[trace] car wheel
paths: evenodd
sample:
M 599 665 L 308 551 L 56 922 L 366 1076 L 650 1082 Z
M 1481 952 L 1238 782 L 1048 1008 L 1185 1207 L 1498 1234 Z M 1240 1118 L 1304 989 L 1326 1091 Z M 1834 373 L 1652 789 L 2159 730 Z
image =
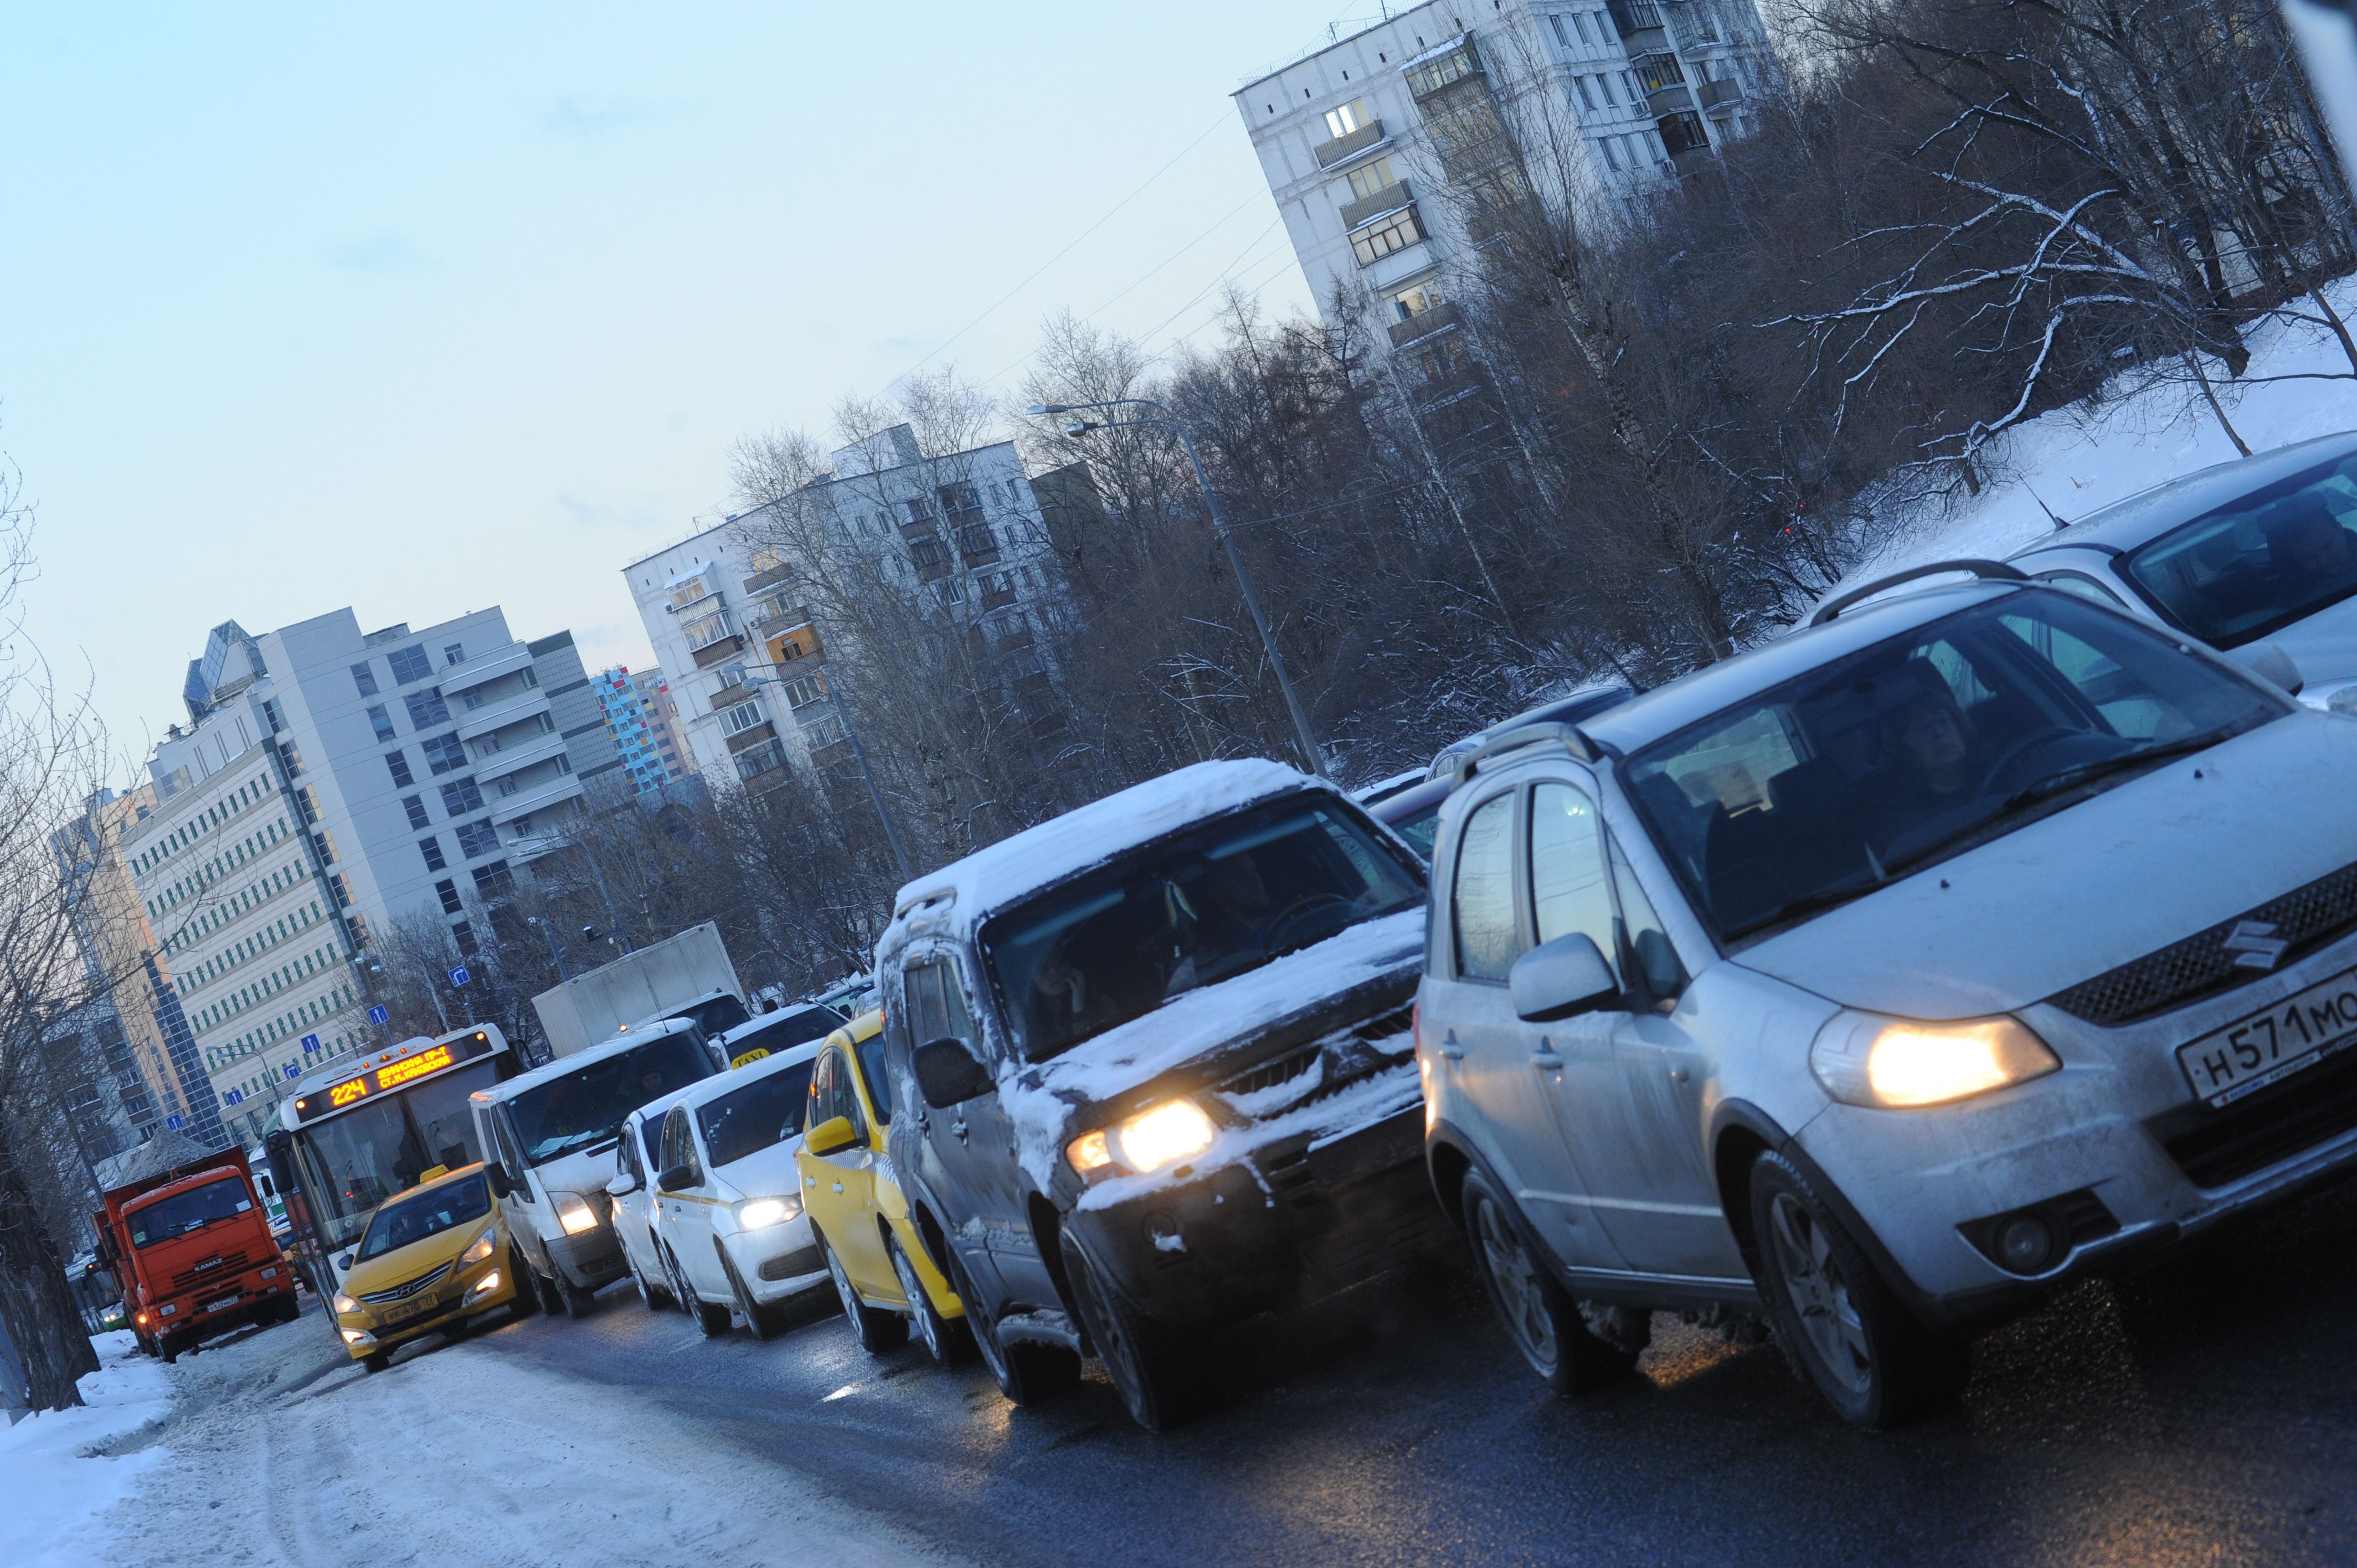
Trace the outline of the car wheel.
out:
M 961 1365 L 974 1357 L 975 1342 L 969 1316 L 952 1319 L 941 1316 L 898 1237 L 887 1237 L 887 1246 L 892 1265 L 910 1306 L 910 1318 L 921 1341 L 937 1364 L 946 1368 Z
M 577 1320 L 590 1316 L 596 1310 L 595 1291 L 576 1284 L 560 1272 L 555 1278 L 554 1284 L 565 1317 Z
M 784 1333 L 791 1325 L 781 1305 L 764 1306 L 756 1300 L 732 1261 L 721 1248 L 720 1258 L 739 1313 L 744 1316 L 756 1339 L 768 1341 Z
M 945 1248 L 947 1273 L 965 1306 L 977 1351 L 1004 1395 L 1014 1404 L 1028 1406 L 1040 1403 L 1075 1386 L 1081 1376 L 1081 1357 L 1058 1347 L 1024 1343 L 1003 1345 L 996 1337 L 994 1325 L 952 1248 Z
M 1514 1213 L 1477 1167 L 1464 1176 L 1462 1197 L 1465 1225 L 1483 1284 L 1509 1337 L 1534 1371 L 1558 1395 L 1589 1392 L 1629 1375 L 1636 1358 L 1596 1336 L 1587 1327 L 1574 1299 L 1561 1287 L 1525 1236 Z
M 1060 1246 L 1067 1278 L 1090 1338 L 1133 1419 L 1146 1431 L 1162 1432 L 1190 1419 L 1210 1406 L 1218 1391 L 1215 1372 L 1198 1337 L 1148 1321 L 1121 1295 L 1070 1230 L 1061 1232 Z
M 1962 1339 L 1927 1330 L 1893 1294 L 1849 1231 L 1792 1161 L 1765 1151 L 1754 1161 L 1750 1181 L 1750 1216 L 1760 1291 L 1787 1356 L 1846 1420 L 1863 1427 L 1884 1430 L 1954 1402 L 1969 1377 L 1969 1349 Z
M 861 1300 L 834 1249 L 822 1235 L 820 1244 L 824 1262 L 861 1348 L 872 1355 L 881 1355 L 899 1348 L 908 1342 L 909 1320 L 897 1313 L 870 1306 Z
M 651 1313 L 661 1309 L 658 1296 L 662 1294 L 661 1287 L 650 1285 L 638 1267 L 634 1258 L 626 1246 L 624 1252 L 626 1265 L 634 1287 L 644 1308 Z
M 511 1321 L 522 1321 L 540 1310 L 540 1301 L 533 1277 L 521 1252 L 511 1246 L 509 1257 L 510 1276 L 517 1287 L 509 1306 Z
M 683 1312 L 694 1316 L 695 1297 L 679 1270 L 675 1258 L 664 1243 L 657 1241 L 657 1261 L 667 1281 L 672 1302 Z
M 386 1370 L 390 1364 L 390 1351 L 380 1351 L 370 1354 L 363 1358 L 363 1365 L 366 1373 L 371 1375 Z

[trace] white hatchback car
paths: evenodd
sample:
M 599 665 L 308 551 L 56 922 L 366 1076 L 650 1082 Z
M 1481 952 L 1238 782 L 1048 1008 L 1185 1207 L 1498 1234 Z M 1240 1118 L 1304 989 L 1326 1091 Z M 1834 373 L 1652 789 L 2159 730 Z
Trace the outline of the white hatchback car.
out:
M 685 1306 L 675 1295 L 654 1237 L 654 1176 L 660 1169 L 659 1138 L 664 1116 L 686 1091 L 683 1088 L 659 1098 L 626 1116 L 616 1147 L 617 1174 L 604 1188 L 611 1200 L 609 1219 L 634 1284 L 643 1304 L 651 1311 L 668 1305 Z
M 1587 721 L 1495 736 L 1464 763 L 1440 821 L 1418 1027 L 1430 1172 L 1523 1355 L 1563 1392 L 1626 1371 L 1658 1307 L 1760 1316 L 1846 1418 L 1887 1426 L 1962 1391 L 1967 1336 L 2079 1275 L 2142 1258 L 2357 1162 L 2357 725 L 2304 708 L 2233 662 L 2126 616 L 2040 585 L 1984 581 L 1886 598 L 1689 676 Z
M 694 1085 L 676 1098 L 661 1123 L 653 1200 L 653 1242 L 675 1296 L 710 1337 L 727 1334 L 733 1311 L 742 1315 L 757 1337 L 768 1339 L 787 1326 L 782 1309 L 789 1299 L 813 1288 L 831 1288 L 831 1280 L 802 1206 L 794 1154 L 802 1141 L 813 1068 L 823 1043 L 813 1039 Z

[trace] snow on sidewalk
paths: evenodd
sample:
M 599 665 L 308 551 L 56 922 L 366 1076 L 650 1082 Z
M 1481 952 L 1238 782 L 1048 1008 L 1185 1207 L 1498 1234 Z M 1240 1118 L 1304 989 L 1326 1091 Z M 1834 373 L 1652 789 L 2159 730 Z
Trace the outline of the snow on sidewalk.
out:
M 171 1380 L 162 1365 L 140 1354 L 130 1331 L 113 1331 L 93 1338 L 102 1368 L 79 1380 L 85 1407 L 36 1414 L 0 1433 L 0 1510 L 10 1568 L 80 1568 L 93 1561 L 89 1547 L 102 1515 L 169 1459 L 167 1451 L 154 1448 L 121 1458 L 90 1454 L 91 1449 L 119 1442 L 167 1417 L 174 1407 Z

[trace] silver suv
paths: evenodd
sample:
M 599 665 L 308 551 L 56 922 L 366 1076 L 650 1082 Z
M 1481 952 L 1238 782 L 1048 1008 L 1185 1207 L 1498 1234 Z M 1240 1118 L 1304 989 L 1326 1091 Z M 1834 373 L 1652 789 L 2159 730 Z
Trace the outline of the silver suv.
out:
M 2304 708 L 2232 661 L 2061 590 L 2011 580 L 1943 586 L 1859 607 L 1573 726 L 1544 725 L 1494 737 L 1464 761 L 1440 821 L 1417 1029 L 1431 1179 L 1469 1235 L 1491 1296 L 1522 1354 L 1561 1392 L 1625 1373 L 1657 1308 L 1766 1319 L 1792 1359 L 1847 1420 L 1884 1427 L 1955 1397 L 1967 1375 L 1966 1337 L 2081 1274 L 2140 1258 L 2357 1160 L 2357 725 Z

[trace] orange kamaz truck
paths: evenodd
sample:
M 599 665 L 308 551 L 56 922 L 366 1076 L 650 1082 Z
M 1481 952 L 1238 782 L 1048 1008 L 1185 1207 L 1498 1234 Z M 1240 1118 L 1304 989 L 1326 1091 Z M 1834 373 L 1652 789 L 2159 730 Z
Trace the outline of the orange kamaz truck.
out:
M 110 1191 L 91 1220 L 99 1237 L 98 1262 L 114 1273 L 131 1326 L 143 1349 L 169 1362 L 201 1340 L 243 1324 L 289 1322 L 300 1315 L 293 1270 L 281 1256 L 243 1150 L 232 1147 Z

